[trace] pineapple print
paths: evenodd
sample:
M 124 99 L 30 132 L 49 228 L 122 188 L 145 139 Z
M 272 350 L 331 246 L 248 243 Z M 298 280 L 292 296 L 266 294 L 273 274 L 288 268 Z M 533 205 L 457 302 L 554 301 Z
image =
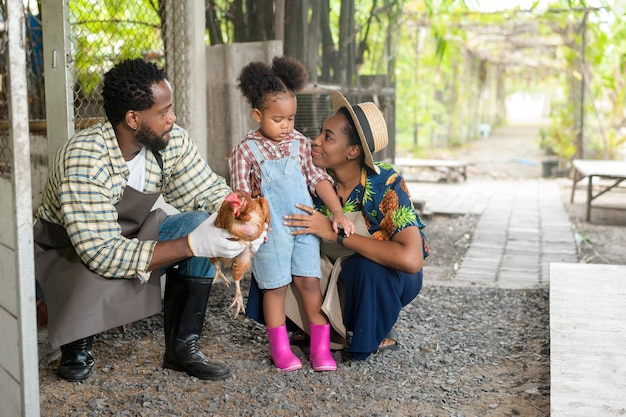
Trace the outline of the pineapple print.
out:
M 320 208 L 320 212 L 326 216 L 329 217 L 332 215 L 332 212 L 328 209 L 326 205 L 325 204 Z
M 402 179 L 401 184 L 401 189 L 405 192 L 406 192 L 409 197 L 410 197 L 410 193 L 408 188 L 404 179 Z
M 349 199 L 344 203 L 343 210 L 344 213 L 355 212 L 357 211 L 358 203 L 355 199 Z
M 375 194 L 372 187 L 371 181 L 367 178 L 365 169 L 364 168 L 361 172 L 361 185 L 362 183 L 364 189 L 363 193 L 362 204 L 366 205 L 367 202 L 372 201 L 373 197 Z
M 384 162 L 380 161 L 382 162 L 376 162 L 376 166 L 377 165 L 381 168 L 385 170 L 394 170 L 394 166 L 391 164 Z
M 389 240 L 391 236 L 396 229 L 393 219 L 392 213 L 388 213 L 380 224 L 380 229 L 375 233 L 380 234 L 380 240 Z
M 390 188 L 385 195 L 379 206 L 379 210 L 385 215 L 380 224 L 380 229 L 377 233 L 379 239 L 386 240 L 390 238 L 396 230 L 401 230 L 416 220 L 415 212 L 409 207 L 404 206 L 400 207 L 397 193 Z
M 396 173 L 395 173 L 391 175 L 387 178 L 385 185 L 388 186 L 394 183 L 398 177 L 399 175 Z
M 415 211 L 409 207 L 403 206 L 398 209 L 393 215 L 393 222 L 396 227 L 401 230 L 410 224 L 415 224 L 417 217 Z
M 399 207 L 399 201 L 397 193 L 393 189 L 389 189 L 385 194 L 379 205 L 379 210 L 386 215 L 394 213 Z
M 367 174 L 365 169 L 362 169 L 361 172 L 361 177 L 360 182 L 361 184 L 365 184 L 367 180 Z
M 380 223 L 378 231 L 372 236 L 376 239 L 381 240 L 389 240 L 389 238 L 396 229 L 393 220 L 393 214 L 398 209 L 399 205 L 398 197 L 394 190 L 389 189 L 385 194 L 379 205 L 379 211 L 385 216 Z
M 388 239 L 387 237 L 386 239 L 384 234 L 380 229 L 372 234 L 372 238 L 376 240 L 388 240 Z

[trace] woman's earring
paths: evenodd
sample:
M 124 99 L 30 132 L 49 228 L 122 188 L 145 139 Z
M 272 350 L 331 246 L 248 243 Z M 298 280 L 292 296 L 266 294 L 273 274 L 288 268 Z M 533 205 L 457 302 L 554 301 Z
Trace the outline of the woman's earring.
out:
M 347 160 L 351 160 L 352 158 L 349 156 L 347 156 Z

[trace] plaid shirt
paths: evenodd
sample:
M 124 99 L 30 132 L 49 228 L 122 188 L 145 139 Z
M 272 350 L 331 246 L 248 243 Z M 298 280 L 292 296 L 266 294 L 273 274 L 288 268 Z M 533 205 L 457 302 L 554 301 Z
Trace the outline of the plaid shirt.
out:
M 295 140 L 299 141 L 298 154 L 301 168 L 311 194 L 315 196 L 315 189 L 318 183 L 323 180 L 333 181 L 326 171 L 315 166 L 312 161 L 310 140 L 295 129 L 288 138 L 276 143 L 260 135 L 255 131 L 250 131 L 243 140 L 232 151 L 229 158 L 230 177 L 232 190 L 242 189 L 254 195 L 261 190 L 261 169 L 250 148 L 249 141 L 255 140 L 265 160 L 275 160 L 283 158 L 289 155 L 292 142 Z
M 156 242 L 126 238 L 122 236 L 115 204 L 120 201 L 130 173 L 117 142 L 113 128 L 108 121 L 79 132 L 61 147 L 50 166 L 48 179 L 36 217 L 64 226 L 76 251 L 87 266 L 98 275 L 109 278 L 138 278 L 145 283 L 150 277 L 148 269 Z M 185 130 L 174 124 L 167 148 L 161 152 L 164 166 L 165 184 L 163 191 L 164 200 L 182 212 L 197 210 L 203 210 L 212 213 L 219 208 L 225 196 L 231 191 L 223 178 L 214 173 L 200 155 Z M 146 156 L 146 170 L 144 193 L 156 193 L 162 190 L 162 172 L 152 153 L 148 152 Z

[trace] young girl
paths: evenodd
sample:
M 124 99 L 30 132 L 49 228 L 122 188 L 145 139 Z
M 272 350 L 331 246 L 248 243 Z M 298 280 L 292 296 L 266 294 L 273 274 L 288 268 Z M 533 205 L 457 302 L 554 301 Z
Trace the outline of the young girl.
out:
M 294 122 L 297 106 L 295 92 L 304 87 L 308 78 L 304 66 L 295 59 L 287 57 L 274 57 L 271 66 L 262 62 L 252 62 L 243 68 L 238 79 L 238 86 L 252 107 L 252 117 L 260 125 L 256 131 L 250 131 L 241 143 L 232 150 L 229 162 L 232 189 L 243 189 L 254 196 L 261 195 L 267 199 L 270 206 L 271 222 L 267 240 L 253 256 L 252 271 L 259 287 L 263 292 L 263 311 L 271 354 L 275 366 L 282 371 L 292 371 L 302 367 L 301 361 L 291 351 L 285 323 L 285 298 L 288 285 L 293 281 L 302 299 L 302 307 L 310 325 L 310 360 L 315 371 L 336 371 L 336 363 L 330 352 L 330 325 L 321 311 L 322 297 L 319 281 L 321 275 L 318 237 L 310 234 L 294 236 L 289 233 L 294 229 L 283 225 L 283 216 L 293 212 L 296 204 L 312 204 L 311 194 L 315 194 L 324 201 L 333 214 L 333 227 L 337 232 L 340 227 L 349 235 L 354 232 L 354 226 L 343 213 L 342 206 L 333 188 L 332 180 L 325 171 L 317 168 L 312 163 L 310 140 L 294 129 Z

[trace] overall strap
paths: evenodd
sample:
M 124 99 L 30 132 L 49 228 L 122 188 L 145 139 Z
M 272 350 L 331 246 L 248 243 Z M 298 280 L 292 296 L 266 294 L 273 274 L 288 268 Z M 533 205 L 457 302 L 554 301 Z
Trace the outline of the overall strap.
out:
M 259 165 L 265 160 L 256 142 L 256 140 L 249 140 L 248 143 L 250 149 Z
M 152 150 L 153 155 L 155 158 L 161 170 L 162 178 L 162 189 L 165 188 L 165 179 L 166 179 L 164 171 L 164 165 L 163 160 L 161 155 L 158 151 L 154 150 Z
M 289 156 L 297 157 L 299 152 L 299 140 L 296 138 L 294 138 L 291 145 L 290 154 Z

